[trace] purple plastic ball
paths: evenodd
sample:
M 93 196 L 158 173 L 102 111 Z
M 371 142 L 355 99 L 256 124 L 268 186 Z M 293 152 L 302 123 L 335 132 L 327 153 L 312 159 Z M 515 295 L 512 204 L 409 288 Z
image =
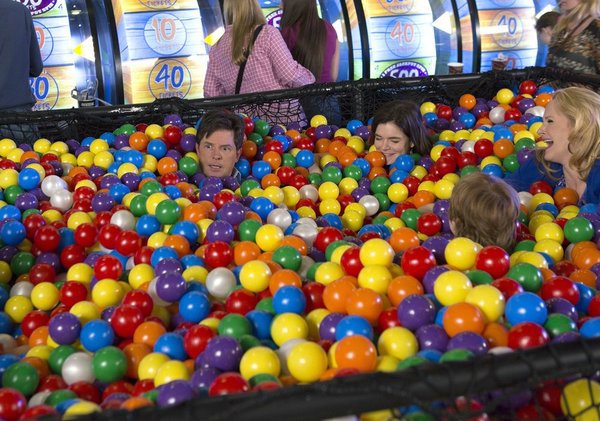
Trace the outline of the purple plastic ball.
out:
M 369 137 L 370 139 L 371 132 L 368 126 L 359 126 L 355 131 L 355 136 L 357 136 L 361 137 L 364 141 L 368 141 Z
M 184 134 L 181 138 L 179 145 L 179 148 L 184 152 L 194 152 L 196 148 L 196 139 L 195 135 L 189 134 Z
M 323 340 L 327 340 L 336 341 L 336 328 L 341 319 L 342 319 L 346 316 L 341 313 L 337 313 L 333 312 L 324 317 L 319 326 L 319 337 Z
M 37 209 L 39 203 L 37 197 L 33 194 L 29 192 L 20 194 L 17 198 L 16 197 L 15 206 L 22 211 L 29 209 Z
M 183 267 L 181 263 L 178 259 L 170 258 L 164 258 L 166 259 L 161 259 L 158 263 L 155 268 L 155 275 L 162 275 L 174 273 L 175 274 L 183 274 Z
M 449 341 L 449 337 L 445 331 L 441 326 L 434 324 L 430 324 L 419 328 L 416 332 L 416 336 L 419 343 L 419 349 L 433 349 L 441 352 L 445 352 Z
M 222 241 L 227 243 L 231 243 L 233 241 L 235 233 L 233 227 L 229 222 L 221 220 L 217 220 L 210 224 L 207 229 L 205 241 L 209 242 Z
M 577 323 L 579 316 L 576 307 L 572 303 L 565 299 L 560 297 L 554 297 L 546 300 L 546 305 L 549 313 L 558 313 L 563 314 L 567 316 L 572 320 Z
M 160 389 L 157 398 L 158 407 L 167 407 L 177 405 L 192 399 L 194 396 L 194 390 L 192 386 L 188 381 L 182 380 L 175 380 L 165 384 Z
M 412 331 L 416 331 L 419 328 L 433 323 L 435 319 L 436 310 L 433 302 L 426 296 L 413 294 L 408 296 L 402 300 L 398 306 L 397 311 L 398 319 L 402 326 Z
M 167 302 L 174 302 L 180 299 L 186 291 L 187 287 L 186 281 L 180 274 L 174 273 L 168 273 L 163 275 L 159 275 L 156 280 L 156 292 L 159 298 Z
M 205 354 L 205 362 L 210 365 L 210 366 L 223 371 L 237 371 L 243 352 L 242 348 L 239 343 L 235 338 L 226 336 L 216 336 L 209 341 L 203 354 Z
M 177 114 L 169 114 L 164 117 L 163 121 L 163 125 L 171 124 L 172 125 L 178 125 L 183 124 L 183 121 L 181 117 Z
M 434 284 L 439 275 L 449 270 L 447 267 L 441 266 L 434 266 L 425 273 L 422 283 L 426 293 L 430 294 L 434 294 Z
M 51 338 L 57 343 L 61 345 L 73 344 L 79 337 L 81 329 L 81 324 L 78 318 L 74 314 L 68 313 L 61 313 L 51 318 L 48 327 L 48 332 Z
M 468 350 L 472 352 L 476 355 L 483 355 L 487 353 L 489 349 L 489 346 L 485 338 L 475 332 L 465 331 L 457 334 L 449 340 L 447 346 L 447 350 L 460 349 L 464 349 Z
M 104 211 L 110 211 L 115 204 L 115 200 L 109 193 L 105 192 L 98 192 L 92 199 L 92 209 L 97 213 Z
M 221 208 L 217 213 L 219 219 L 227 222 L 234 226 L 239 224 L 245 220 L 246 212 L 246 208 L 240 203 L 236 201 L 232 201 L 224 204 Z
M 209 366 L 210 367 L 202 367 L 198 369 L 194 372 L 190 381 L 192 385 L 195 390 L 207 390 L 212 383 L 221 372 L 217 369 Z M 198 366 L 198 364 L 195 365 Z
M 449 242 L 450 241 L 446 238 L 438 235 L 427 238 L 422 244 L 422 246 L 430 250 L 434 255 L 438 264 L 446 264 L 445 253 L 445 249 Z

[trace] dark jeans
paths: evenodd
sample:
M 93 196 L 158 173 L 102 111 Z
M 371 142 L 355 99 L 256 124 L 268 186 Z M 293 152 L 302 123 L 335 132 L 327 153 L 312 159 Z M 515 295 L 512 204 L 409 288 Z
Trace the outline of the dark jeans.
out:
M 12 139 L 17 145 L 23 143 L 32 144 L 41 137 L 37 124 L 25 123 L 14 123 L 16 124 L 0 125 L 0 139 L 7 138 Z M 29 106 L 15 106 L 17 107 L 6 108 L 1 110 L 2 117 L 10 118 L 13 113 L 21 113 L 32 112 L 32 108 Z

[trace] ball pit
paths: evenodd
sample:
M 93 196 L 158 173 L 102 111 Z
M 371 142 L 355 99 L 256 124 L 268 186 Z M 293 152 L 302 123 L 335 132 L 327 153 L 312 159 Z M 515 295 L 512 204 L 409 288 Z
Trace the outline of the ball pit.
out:
M 465 93 L 456 107 L 423 102 L 420 109 L 430 134 L 437 141 L 429 156 L 402 155 L 387 169 L 384 156 L 366 145 L 371 130 L 365 122 L 350 120 L 344 129 L 328 125 L 324 116 L 314 116 L 307 131 L 289 129 L 246 117 L 247 136 L 237 168 L 245 179 L 203 177 L 198 171 L 198 159 L 194 151 L 194 130 L 172 114 L 162 124 L 127 124 L 99 137 L 63 142 L 40 139 L 30 148 L 0 139 L 0 303 L 0 340 L 4 354 L 0 356 L 0 418 L 10 421 L 46 413 L 69 417 L 114 408 L 130 410 L 146 406 L 172 407 L 201 395 L 214 396 L 324 380 L 351 374 L 401 370 L 416 364 L 469 359 L 486 353 L 535 347 L 572 336 L 597 337 L 600 333 L 600 299 L 596 292 L 600 270 L 600 218 L 595 205 L 578 206 L 578 194 L 565 188 L 554 191 L 541 181 L 519 194 L 522 206 L 516 248 L 508 252 L 494 245 L 483 247 L 465 237 L 452 238 L 448 221 L 448 201 L 459 178 L 476 170 L 499 176 L 515 170 L 531 152 L 550 93 L 529 81 L 516 92 L 502 88 L 492 102 Z M 566 417 L 598 401 L 598 384 L 578 380 L 565 382 L 564 390 L 540 401 L 545 409 Z M 322 168 L 320 174 L 307 171 L 315 162 Z

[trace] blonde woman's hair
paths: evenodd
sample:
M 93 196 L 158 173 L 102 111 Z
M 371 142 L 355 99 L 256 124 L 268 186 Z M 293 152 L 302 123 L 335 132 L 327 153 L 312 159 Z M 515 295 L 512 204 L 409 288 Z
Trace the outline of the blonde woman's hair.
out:
M 505 182 L 497 177 L 479 172 L 475 172 L 461 178 L 454 188 L 450 199 L 449 218 L 453 226 L 453 230 L 456 237 L 466 237 L 484 246 L 495 245 L 502 247 L 509 252 L 513 249 L 516 239 L 516 224 L 520 210 L 520 204 L 517 192 Z
M 239 66 L 244 60 L 244 52 L 251 40 L 256 26 L 266 24 L 266 19 L 257 1 L 255 0 L 225 0 L 223 8 L 225 17 L 225 21 L 227 25 L 232 25 L 232 61 Z
M 568 139 L 570 151 L 572 155 L 568 164 L 577 171 L 581 180 L 586 180 L 595 162 L 600 156 L 600 95 L 588 89 L 580 87 L 569 87 L 564 89 L 556 91 L 552 100 L 558 108 L 566 117 L 570 123 L 572 129 Z M 543 150 L 536 152 L 536 156 L 547 174 L 551 175 L 550 163 L 543 159 Z
M 600 19 L 600 0 L 581 0 L 579 4 L 565 14 L 560 18 L 556 27 L 556 31 L 561 31 L 567 28 L 576 26 L 589 17 L 596 19 Z

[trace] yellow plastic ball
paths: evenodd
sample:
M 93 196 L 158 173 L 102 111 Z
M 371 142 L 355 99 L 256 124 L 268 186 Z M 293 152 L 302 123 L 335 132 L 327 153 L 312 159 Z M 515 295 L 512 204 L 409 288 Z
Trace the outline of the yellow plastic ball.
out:
M 33 287 L 30 298 L 33 305 L 36 308 L 43 311 L 48 311 L 53 309 L 58 303 L 60 299 L 59 292 L 58 288 L 54 284 L 50 282 L 41 282 Z
M 305 318 L 308 326 L 309 332 L 309 338 L 315 340 L 320 339 L 319 328 L 322 320 L 328 315 L 332 313 L 328 310 L 323 308 L 319 308 L 311 311 Z
M 138 377 L 140 380 L 151 379 L 155 379 L 157 373 L 159 368 L 165 363 L 169 361 L 169 357 L 165 354 L 153 352 L 146 355 L 140 362 L 138 368 Z
M 415 355 L 418 351 L 418 343 L 414 334 L 406 328 L 397 326 L 384 330 L 377 341 L 377 347 L 379 355 L 384 356 L 391 356 L 401 361 Z
M 340 181 L 339 186 L 339 193 L 345 195 L 349 194 L 357 188 L 358 188 L 358 181 L 354 179 L 349 177 L 345 177 Z
M 14 169 L 10 168 L 6 169 L 0 171 L 0 188 L 7 189 L 8 187 L 18 185 L 18 172 Z
M 68 228 L 74 231 L 78 226 L 87 223 L 93 223 L 92 219 L 91 218 L 87 213 L 80 211 L 71 214 L 68 219 L 67 224 Z
M 410 174 L 416 177 L 420 180 L 428 174 L 428 173 L 427 169 L 422 166 L 418 165 L 411 170 Z
M 50 150 L 51 142 L 47 139 L 43 138 L 39 138 L 41 139 L 36 140 L 33 145 L 33 150 L 36 152 L 43 154 L 49 151 Z
M 281 188 L 280 188 L 276 186 L 269 186 L 264 189 L 264 191 L 263 196 L 270 200 L 273 203 L 277 206 L 281 205 L 284 201 L 284 194 Z
M 501 104 L 510 104 L 510 103 L 514 97 L 514 93 L 510 89 L 506 88 L 502 88 L 497 92 L 496 97 L 497 101 Z
M 354 150 L 357 154 L 361 154 L 364 152 L 365 148 L 365 143 L 363 139 L 361 137 L 357 136 L 351 136 L 349 140 L 348 138 L 347 145 L 347 146 Z
M 308 326 L 306 320 L 300 315 L 293 313 L 284 313 L 276 316 L 273 320 L 270 331 L 273 341 L 279 346 L 292 339 L 306 339 L 308 336 Z
M 12 271 L 10 267 L 9 263 L 8 263 L 4 261 L 0 261 L 0 283 L 4 283 L 5 284 L 9 283 L 12 277 Z
M 15 142 L 11 139 L 7 138 L 4 138 L 0 140 L 0 156 L 6 158 L 10 152 L 14 150 L 17 146 Z
M 90 301 L 80 301 L 72 306 L 69 312 L 74 315 L 78 317 L 82 326 L 83 326 L 92 320 L 96 320 L 101 317 L 101 313 L 100 309 L 97 305 Z
M 376 238 L 374 239 L 370 239 L 365 242 L 360 249 L 360 261 L 365 266 L 374 265 L 378 265 L 386 267 L 392 263 L 395 253 L 391 245 L 386 240 Z
M 344 276 L 345 272 L 339 264 L 332 262 L 324 262 L 320 265 L 319 265 L 315 273 L 315 281 L 323 285 L 327 285 L 340 278 Z
M 553 240 L 561 244 L 564 240 L 564 233 L 561 227 L 557 224 L 553 222 L 548 222 L 543 224 L 542 224 L 535 230 L 534 234 L 536 241 L 540 241 L 544 239 Z
M 179 361 L 172 360 L 164 363 L 159 367 L 154 378 L 154 384 L 156 388 L 164 384 L 177 380 L 189 380 L 190 376 L 189 371 L 186 366 L 183 362 Z
M 365 207 L 362 204 L 358 203 L 351 203 L 345 208 L 345 212 L 354 211 L 360 214 L 361 217 L 364 218 L 367 216 L 367 211 Z
M 339 187 L 334 183 L 330 181 L 326 181 L 320 185 L 318 190 L 321 200 L 330 199 L 337 199 L 340 193 Z
M 450 270 L 439 275 L 435 281 L 434 286 L 434 295 L 442 305 L 447 306 L 465 301 L 466 297 L 472 288 L 472 284 L 468 277 L 463 273 L 458 271 Z
M 128 281 L 132 288 L 136 289 L 140 288 L 144 284 L 151 281 L 154 277 L 154 270 L 150 264 L 141 263 L 134 266 L 130 271 L 128 275 Z
M 269 285 L 269 281 L 272 273 L 267 263 L 257 260 L 252 260 L 244 264 L 241 269 L 239 275 L 241 285 L 246 289 L 253 292 L 260 292 L 266 289 Z
M 475 242 L 465 237 L 458 237 L 451 240 L 448 244 L 444 252 L 447 263 L 453 268 L 464 271 L 473 267 L 480 248 Z
M 17 323 L 21 323 L 26 315 L 34 309 L 31 301 L 28 297 L 22 296 L 11 296 L 6 302 L 4 307 L 4 311 L 10 318 L 13 322 Z
M 286 186 L 282 188 L 282 191 L 284 195 L 284 203 L 289 209 L 293 209 L 296 205 L 300 199 L 300 195 L 299 190 L 292 186 Z
M 455 132 L 451 130 L 443 130 L 439 135 L 439 140 L 442 141 L 454 141 L 455 139 Z
M 438 160 L 440 158 L 442 151 L 447 147 L 444 145 L 436 145 L 431 149 L 430 154 L 430 156 L 434 162 Z
M 392 183 L 388 189 L 387 194 L 391 202 L 395 203 L 399 203 L 404 202 L 408 198 L 409 194 L 408 188 L 404 184 L 400 183 Z
M 166 194 L 161 192 L 157 192 L 150 195 L 146 201 L 146 206 L 147 212 L 151 215 L 155 215 L 157 206 L 164 200 L 169 200 L 169 196 Z
M 479 308 L 485 316 L 488 323 L 497 321 L 504 314 L 505 302 L 503 294 L 495 287 L 491 285 L 480 285 L 476 286 L 468 292 L 465 298 L 465 302 L 472 304 Z
M 114 156 L 108 151 L 100 151 L 95 155 L 94 160 L 94 165 L 95 165 L 104 169 L 107 170 L 114 161 Z
M 427 101 L 427 102 L 422 103 L 420 107 L 420 111 L 421 115 L 432 112 L 436 112 L 436 105 L 432 102 Z
M 92 166 L 94 161 L 94 155 L 92 152 L 88 151 L 84 151 L 77 156 L 77 165 L 80 166 L 88 168 Z
M 339 215 L 341 212 L 341 204 L 335 199 L 323 199 L 319 205 L 319 210 L 322 215 L 330 213 L 331 214 Z
M 149 154 L 145 154 L 143 164 L 141 168 L 150 172 L 154 172 L 157 170 L 157 166 L 158 162 L 157 158 Z
M 362 268 L 359 273 L 358 278 L 358 285 L 363 288 L 368 288 L 382 295 L 386 294 L 388 287 L 392 280 L 392 275 L 386 266 L 374 265 L 370 265 Z
M 132 163 L 122 163 L 118 168 L 117 173 L 117 175 L 120 179 L 124 175 L 128 173 L 131 173 L 138 174 L 139 172 L 138 168 Z
M 87 415 L 98 412 L 102 412 L 100 405 L 89 401 L 80 401 L 71 405 L 65 410 L 63 419 L 70 420 L 75 419 L 81 416 Z
M 299 217 L 304 218 L 316 219 L 316 212 L 311 207 L 307 206 L 303 206 L 299 208 L 295 211 L 298 213 Z
M 182 274 L 183 278 L 188 282 L 196 281 L 198 282 L 205 283 L 208 274 L 208 270 L 201 266 L 189 266 Z
M 546 259 L 540 254 L 534 251 L 526 251 L 520 255 L 517 260 L 517 263 L 528 263 L 538 268 L 539 269 L 544 268 L 548 268 L 548 263 Z
M 451 197 L 455 184 L 449 180 L 441 179 L 435 183 L 433 192 L 435 196 L 439 199 L 448 199 Z
M 145 131 L 146 136 L 151 140 L 162 137 L 164 133 L 163 129 L 160 125 L 156 124 L 152 124 L 148 125 Z
M 284 236 L 283 230 L 279 227 L 273 224 L 267 224 L 262 226 L 257 230 L 256 235 L 255 241 L 258 246 L 265 252 L 274 251 L 281 246 Z
M 562 260 L 564 256 L 564 250 L 562 246 L 559 242 L 549 239 L 543 239 L 535 244 L 533 250 L 537 252 L 541 252 L 546 254 L 552 258 L 553 262 L 558 262 Z
M 244 354 L 240 362 L 240 373 L 245 380 L 249 380 L 253 377 L 260 374 L 266 374 L 278 377 L 281 369 L 279 359 L 274 350 L 264 346 L 259 346 L 248 349 Z
M 335 131 L 337 132 L 334 133 L 334 137 L 339 137 L 337 136 L 343 137 L 347 139 L 351 136 L 351 132 L 347 129 L 345 128 L 341 128 Z
M 67 274 L 67 281 L 77 281 L 87 285 L 89 285 L 94 275 L 94 271 L 92 267 L 85 263 L 76 263 L 68 269 Z
M 310 120 L 310 126 L 315 128 L 322 125 L 326 125 L 328 124 L 327 119 L 325 116 L 318 114 L 313 116 Z
M 102 309 L 119 304 L 125 293 L 121 285 L 116 280 L 108 279 L 102 279 L 95 284 L 92 290 L 92 301 Z
M 328 360 L 327 355 L 321 346 L 313 342 L 302 342 L 294 346 L 290 352 L 287 359 L 287 365 L 291 375 L 300 382 L 306 383 L 318 381 L 323 373 L 327 370 L 328 364 Z
M 344 227 L 350 229 L 354 231 L 358 231 L 363 225 L 364 219 L 365 217 L 356 211 L 346 209 L 342 217 L 342 222 Z
M 89 147 L 89 151 L 97 155 L 101 152 L 109 150 L 109 146 L 107 142 L 103 139 L 98 138 L 92 141 Z
M 49 150 L 55 153 L 59 156 L 61 155 L 69 152 L 69 148 L 67 144 L 65 142 L 61 141 L 57 141 L 53 143 L 52 143 Z

